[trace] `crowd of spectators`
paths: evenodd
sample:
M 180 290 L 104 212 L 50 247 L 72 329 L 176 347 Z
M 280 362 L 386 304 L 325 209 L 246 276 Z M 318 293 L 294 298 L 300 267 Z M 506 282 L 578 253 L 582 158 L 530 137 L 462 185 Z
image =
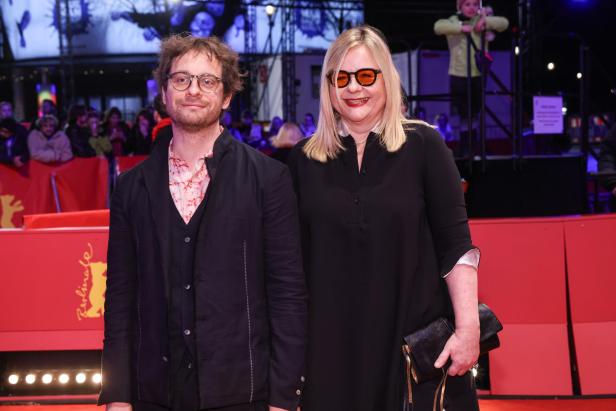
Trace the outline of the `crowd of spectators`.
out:
M 58 117 L 58 111 L 53 101 L 49 100 L 43 101 L 38 117 L 27 123 L 21 123 L 14 118 L 12 103 L 5 101 L 0 102 L 0 162 L 17 167 L 22 167 L 30 158 L 45 163 L 61 163 L 76 157 L 99 157 L 111 160 L 120 156 L 148 155 L 156 141 L 156 137 L 161 130 L 172 125 L 158 95 L 152 105 L 139 111 L 132 123 L 124 121 L 122 112 L 115 106 L 103 113 L 82 104 L 75 104 L 70 107 L 65 119 Z M 286 122 L 279 116 L 275 116 L 267 123 L 255 121 L 253 113 L 245 109 L 241 114 L 239 121 L 234 121 L 232 113 L 224 112 L 221 122 L 235 138 L 279 160 L 284 162 L 291 147 L 303 138 L 311 137 L 316 128 L 314 117 L 310 112 L 306 114 L 301 124 Z

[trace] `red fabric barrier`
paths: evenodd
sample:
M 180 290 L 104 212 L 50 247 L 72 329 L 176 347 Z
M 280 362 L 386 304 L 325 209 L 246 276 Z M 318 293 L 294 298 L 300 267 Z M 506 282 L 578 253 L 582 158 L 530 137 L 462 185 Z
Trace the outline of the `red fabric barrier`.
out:
M 501 347 L 490 354 L 490 369 L 491 395 L 570 395 L 572 391 L 567 332 L 564 241 L 562 222 L 558 219 L 477 220 L 471 223 L 473 242 L 481 248 L 482 256 L 479 272 L 479 298 L 493 309 L 505 328 L 501 334 Z
M 616 235 L 616 215 L 596 217 L 586 217 L 565 223 L 565 232 L 567 256 L 568 277 L 574 337 L 582 395 L 601 394 L 616 394 L 616 380 L 610 372 L 616 368 L 616 357 L 613 350 L 616 345 L 616 303 L 614 303 L 614 293 L 616 289 L 616 271 L 614 257 L 616 249 L 614 239 Z
M 55 228 L 62 227 L 108 227 L 109 223 L 109 209 L 98 210 L 74 212 L 58 213 L 42 214 L 28 215 L 24 216 L 24 229 Z
M 7 228 L 18 227 L 22 225 L 22 218 L 24 214 L 52 213 L 57 211 L 52 186 L 52 176 L 54 176 L 60 205 L 62 211 L 75 211 L 106 208 L 107 204 L 108 172 L 108 164 L 105 159 L 93 158 L 77 158 L 59 165 L 49 165 L 35 161 L 31 161 L 19 170 L 0 164 L 0 228 Z
M 100 349 L 102 345 L 104 297 L 107 265 L 106 261 L 108 228 L 94 229 L 20 230 L 8 230 L 0 233 L 0 249 L 2 253 L 2 277 L 0 291 L 0 310 L 2 317 L 0 324 L 0 351 L 69 350 Z
M 116 174 L 120 175 L 119 174 L 128 170 L 139 164 L 147 158 L 147 156 L 126 156 L 124 157 L 116 157 Z

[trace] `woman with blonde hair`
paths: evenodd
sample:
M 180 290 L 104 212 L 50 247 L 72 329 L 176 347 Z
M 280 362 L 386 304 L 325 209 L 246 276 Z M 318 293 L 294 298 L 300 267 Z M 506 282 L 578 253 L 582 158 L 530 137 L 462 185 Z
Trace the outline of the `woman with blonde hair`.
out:
M 440 317 L 455 319 L 456 329 L 434 365 L 449 374 L 444 400 L 447 411 L 478 409 L 473 380 L 468 371 L 476 362 L 479 351 L 479 324 L 477 306 L 477 266 L 480 252 L 471 244 L 460 178 L 451 154 L 437 132 L 423 121 L 405 119 L 401 112 L 400 80 L 387 45 L 381 33 L 371 26 L 361 26 L 344 31 L 328 49 L 322 69 L 319 121 L 314 136 L 297 144 L 289 159 L 299 204 L 305 267 L 310 295 L 309 349 L 305 390 L 301 393 L 303 411 L 351 410 L 356 411 L 399 410 L 408 396 L 401 347 L 404 337 Z M 412 385 L 413 411 L 431 410 L 439 380 Z
M 304 138 L 304 136 L 298 125 L 292 122 L 285 122 L 280 128 L 275 136 L 270 139 L 270 143 L 275 150 L 271 157 L 276 159 L 284 163 L 286 163 L 289 154 L 292 148 L 300 141 Z

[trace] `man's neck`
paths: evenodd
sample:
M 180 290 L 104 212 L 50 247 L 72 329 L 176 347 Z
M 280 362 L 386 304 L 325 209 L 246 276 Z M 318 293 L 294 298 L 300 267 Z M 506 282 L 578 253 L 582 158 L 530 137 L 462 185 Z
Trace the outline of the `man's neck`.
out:
M 172 123 L 173 135 L 173 152 L 180 158 L 193 166 L 202 158 L 213 150 L 214 144 L 223 129 L 221 125 L 216 123 L 209 127 L 198 131 L 186 130 Z

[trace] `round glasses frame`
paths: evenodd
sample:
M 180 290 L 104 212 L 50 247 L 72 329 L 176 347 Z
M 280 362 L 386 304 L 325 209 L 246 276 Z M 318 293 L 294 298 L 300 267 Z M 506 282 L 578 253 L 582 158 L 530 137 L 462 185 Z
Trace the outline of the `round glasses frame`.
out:
M 204 92 L 210 92 L 214 91 L 222 79 L 212 74 L 206 74 L 196 75 L 185 72 L 176 72 L 170 74 L 166 77 L 169 81 L 174 89 L 178 91 L 184 91 L 190 88 L 193 78 L 197 80 L 198 87 Z
M 354 76 L 357 83 L 364 87 L 368 87 L 373 85 L 376 81 L 378 77 L 378 74 L 382 73 L 382 71 L 378 69 L 367 68 L 363 68 L 354 72 L 350 72 L 343 70 L 339 70 L 336 78 L 334 78 L 334 71 L 330 71 L 327 76 L 331 85 L 340 88 L 344 88 L 349 85 L 351 80 L 351 76 Z M 367 72 L 371 73 L 373 76 L 371 80 L 366 82 L 360 76 Z M 340 84 L 338 77 L 341 73 L 347 76 L 345 84 Z

